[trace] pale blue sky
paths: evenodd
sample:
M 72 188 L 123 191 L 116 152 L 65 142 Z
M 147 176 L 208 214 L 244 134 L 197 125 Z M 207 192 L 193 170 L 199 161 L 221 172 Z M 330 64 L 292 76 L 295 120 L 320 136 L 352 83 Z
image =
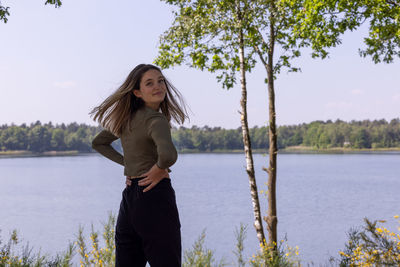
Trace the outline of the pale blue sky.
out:
M 143 1 L 121 0 L 117 2 L 88 0 L 84 1 L 73 0 L 65 1 L 60 9 L 44 5 L 44 0 L 27 1 L 3 0 L 2 4 L 11 8 L 8 24 L 0 23 L 0 124 L 41 122 L 66 123 L 73 122 L 95 124 L 88 115 L 91 108 L 98 104 L 117 88 L 133 67 L 140 63 L 151 63 L 157 54 L 157 45 L 160 34 L 166 30 L 172 21 L 171 8 L 160 1 L 152 0 Z M 365 29 L 343 35 L 343 45 L 332 50 L 330 60 L 313 60 L 304 52 L 304 57 L 296 61 L 304 72 L 293 74 L 282 73 L 276 82 L 277 123 L 281 125 L 296 124 L 315 120 L 340 119 L 344 120 L 383 119 L 389 120 L 400 117 L 400 60 L 396 59 L 395 63 L 374 65 L 370 58 L 360 58 L 356 49 L 363 46 L 362 38 L 366 33 Z M 166 75 L 183 94 L 192 111 L 190 123 L 184 126 L 198 125 L 221 126 L 227 128 L 240 127 L 239 113 L 240 90 L 239 85 L 229 91 L 223 90 L 213 75 L 184 67 L 164 71 Z M 265 70 L 260 66 L 248 76 L 249 125 L 265 126 L 268 119 L 267 87 L 264 83 Z

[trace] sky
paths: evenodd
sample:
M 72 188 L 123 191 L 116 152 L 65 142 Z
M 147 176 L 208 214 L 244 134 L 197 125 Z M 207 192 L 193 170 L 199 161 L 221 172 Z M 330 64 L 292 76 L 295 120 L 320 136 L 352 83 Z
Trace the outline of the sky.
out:
M 172 8 L 163 2 L 154 0 L 122 0 L 112 3 L 104 0 L 64 1 L 60 9 L 44 4 L 44 0 L 25 1 L 3 0 L 1 5 L 10 7 L 10 16 L 7 24 L 0 22 L 0 124 L 28 124 L 39 120 L 44 123 L 50 121 L 54 124 L 75 122 L 97 125 L 88 114 L 118 87 L 137 64 L 153 62 L 157 55 L 160 35 L 167 30 L 173 19 Z M 291 125 L 320 120 L 337 120 L 391 119 L 400 117 L 400 58 L 391 64 L 374 64 L 371 58 L 360 58 L 357 48 L 363 48 L 363 37 L 367 36 L 367 28 L 363 26 L 360 30 L 342 35 L 342 45 L 330 50 L 330 58 L 323 60 L 310 58 L 309 51 L 303 51 L 302 57 L 294 61 L 295 65 L 302 68 L 302 73 L 289 73 L 282 71 L 275 83 L 277 119 L 277 125 Z M 223 89 L 213 74 L 182 66 L 163 71 L 165 75 L 183 95 L 190 109 L 190 122 L 184 123 L 185 127 L 200 126 L 235 128 L 240 127 L 240 84 L 229 90 Z M 260 63 L 248 76 L 248 112 L 249 126 L 266 126 L 268 122 L 268 100 L 267 87 L 264 81 L 267 73 Z

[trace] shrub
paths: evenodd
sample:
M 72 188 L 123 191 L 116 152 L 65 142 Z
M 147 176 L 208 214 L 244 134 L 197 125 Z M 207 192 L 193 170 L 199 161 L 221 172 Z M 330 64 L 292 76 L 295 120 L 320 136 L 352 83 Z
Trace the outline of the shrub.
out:
M 264 240 L 264 244 L 260 244 L 260 250 L 257 254 L 253 255 L 252 259 L 250 261 L 250 265 L 256 267 L 262 267 L 266 266 L 271 267 L 288 267 L 301 266 L 299 256 L 299 250 L 297 246 L 294 248 L 287 245 L 287 239 L 285 236 L 285 239 L 281 240 L 277 246 L 275 243 L 267 244 Z
M 67 249 L 63 254 L 58 254 L 53 258 L 46 255 L 41 255 L 40 251 L 36 253 L 32 253 L 33 249 L 29 247 L 29 244 L 26 244 L 23 248 L 22 246 L 22 251 L 19 255 L 15 253 L 15 251 L 20 243 L 18 235 L 16 230 L 13 230 L 7 243 L 3 245 L 0 238 L 0 266 L 4 267 L 8 267 L 45 266 L 51 266 L 64 267 L 71 266 L 71 260 L 73 256 L 75 248 L 73 244 L 69 244 Z
M 203 231 L 192 247 L 192 249 L 186 250 L 184 253 L 184 260 L 182 266 L 185 267 L 194 267 L 194 266 L 198 267 L 225 266 L 225 264 L 222 260 L 218 263 L 214 263 L 215 261 L 214 257 L 214 253 L 211 249 L 204 248 L 204 243 L 206 234 L 204 229 Z
M 352 267 L 359 266 L 400 266 L 400 235 L 390 231 L 382 226 L 386 221 L 376 221 L 372 222 L 365 218 L 365 226 L 361 229 L 352 229 L 349 233 L 349 239 L 345 246 L 345 250 L 339 252 L 341 257 L 340 262 L 340 266 L 348 266 Z M 393 217 L 397 219 L 400 225 L 399 215 Z M 399 232 L 400 234 L 400 227 L 398 227 Z
M 98 232 L 94 230 L 93 225 L 92 226 L 90 235 L 91 243 L 91 250 L 88 249 L 85 239 L 83 235 L 83 228 L 79 227 L 77 239 L 76 243 L 80 257 L 80 266 L 93 266 L 98 267 L 115 266 L 115 240 L 114 242 L 115 222 L 116 220 L 114 215 L 110 212 L 106 223 L 103 223 L 104 231 L 102 236 L 104 240 L 104 247 L 101 247 L 99 243 L 99 236 Z

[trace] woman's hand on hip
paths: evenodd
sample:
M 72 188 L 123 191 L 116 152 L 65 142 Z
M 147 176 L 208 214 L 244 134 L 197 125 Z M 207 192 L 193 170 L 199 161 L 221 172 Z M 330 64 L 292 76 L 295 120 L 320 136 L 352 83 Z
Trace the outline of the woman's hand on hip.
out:
M 131 186 L 131 177 L 130 176 L 126 176 L 126 180 L 125 184 L 128 186 Z
M 139 186 L 144 186 L 148 185 L 143 191 L 143 192 L 147 192 L 148 191 L 154 187 L 164 178 L 169 177 L 169 174 L 167 170 L 159 168 L 155 163 L 152 168 L 147 172 L 142 175 L 146 178 L 140 180 L 138 183 Z

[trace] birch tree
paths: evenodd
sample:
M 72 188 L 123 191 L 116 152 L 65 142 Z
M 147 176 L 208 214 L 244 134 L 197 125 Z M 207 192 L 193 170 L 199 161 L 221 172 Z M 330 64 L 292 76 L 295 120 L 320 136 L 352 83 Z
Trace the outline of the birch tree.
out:
M 267 224 L 269 243 L 277 245 L 276 177 L 277 165 L 277 142 L 274 80 L 282 68 L 286 67 L 290 71 L 295 72 L 301 70 L 291 65 L 291 60 L 300 56 L 300 48 L 311 44 L 308 35 L 296 36 L 293 32 L 300 19 L 290 17 L 302 11 L 304 2 L 296 1 L 289 2 L 252 0 L 222 1 L 209 0 L 187 1 L 171 0 L 166 2 L 178 7 L 173 24 L 161 38 L 160 43 L 160 53 L 155 62 L 164 68 L 181 64 L 185 61 L 189 66 L 213 72 L 222 71 L 217 77 L 222 82 L 224 87 L 231 88 L 235 82 L 236 71 L 240 69 L 242 90 L 242 110 L 241 117 L 246 158 L 255 218 L 255 227 L 260 243 L 264 243 L 262 224 L 259 214 L 258 194 L 255 181 L 254 170 L 251 154 L 250 140 L 247 136 L 247 115 L 245 108 L 247 92 L 245 78 L 246 71 L 251 71 L 257 54 L 267 73 L 265 81 L 268 85 L 269 115 L 269 167 L 264 169 L 268 174 L 268 203 L 267 216 L 263 218 Z M 335 43 L 321 42 L 314 56 L 326 56 L 325 51 L 322 47 L 331 46 Z M 275 56 L 275 46 L 277 42 L 280 46 L 281 55 Z M 277 63 L 273 62 L 274 56 L 278 58 Z M 314 25 L 310 23 L 310 28 Z
M 325 59 L 329 54 L 329 49 L 341 44 L 341 35 L 347 31 L 355 30 L 365 23 L 369 23 L 369 36 L 364 39 L 365 49 L 358 50 L 362 57 L 372 56 L 374 62 L 378 63 L 382 61 L 388 63 L 392 62 L 395 56 L 400 57 L 400 3 L 395 0 L 328 0 L 324 1 L 306 0 L 252 0 L 253 19 L 248 31 L 254 32 L 254 37 L 249 41 L 254 41 L 252 45 L 267 73 L 267 78 L 269 101 L 269 166 L 266 170 L 269 176 L 268 183 L 268 215 L 264 218 L 267 224 L 270 241 L 277 242 L 277 224 L 276 201 L 277 142 L 276 125 L 275 94 L 274 82 L 283 67 L 290 72 L 296 72 L 302 69 L 292 65 L 292 59 L 301 56 L 301 48 L 309 46 L 312 50 L 311 57 Z M 276 45 L 280 49 L 276 53 Z
M 254 66 L 254 52 L 266 71 L 266 80 L 268 91 L 269 113 L 269 167 L 263 169 L 268 172 L 268 214 L 264 219 L 267 223 L 269 242 L 277 244 L 277 211 L 276 207 L 277 149 L 275 94 L 274 82 L 283 68 L 290 72 L 298 72 L 300 68 L 292 65 L 293 59 L 301 56 L 301 48 L 311 47 L 313 58 L 326 58 L 329 54 L 328 49 L 341 44 L 340 35 L 349 30 L 353 31 L 366 22 L 370 23 L 369 37 L 365 39 L 366 50 L 360 50 L 360 55 L 373 57 L 374 62 L 392 62 L 395 55 L 399 56 L 400 33 L 399 28 L 399 2 L 394 0 L 364 0 L 360 1 L 338 0 L 256 0 L 218 1 L 214 0 L 180 1 L 169 0 L 165 2 L 178 7 L 172 27 L 161 37 L 160 54 L 156 62 L 163 67 L 168 67 L 188 61 L 190 66 L 214 72 L 222 70 L 222 74 L 216 77 L 229 89 L 235 82 L 235 71 L 240 69 L 242 89 L 242 103 L 246 103 L 246 91 L 245 73 Z M 247 117 L 242 104 L 242 123 L 244 141 Z M 247 163 L 251 162 L 251 158 L 246 154 Z M 246 51 L 246 57 L 242 56 L 242 51 Z
M 240 74 L 241 94 L 240 106 L 241 106 L 240 116 L 246 163 L 246 171 L 248 176 L 254 216 L 254 225 L 259 242 L 265 242 L 265 237 L 263 227 L 254 167 L 250 136 L 247 117 L 247 94 L 246 73 L 253 68 L 255 63 L 253 50 L 246 49 L 247 38 L 245 30 L 251 13 L 245 10 L 249 7 L 242 1 L 211 1 L 205 0 L 193 1 L 178 0 L 165 2 L 178 6 L 173 24 L 161 37 L 159 55 L 154 62 L 163 68 L 168 68 L 186 62 L 189 66 L 217 74 L 217 80 L 222 83 L 223 88 L 229 89 L 233 87 L 237 80 L 235 75 Z

